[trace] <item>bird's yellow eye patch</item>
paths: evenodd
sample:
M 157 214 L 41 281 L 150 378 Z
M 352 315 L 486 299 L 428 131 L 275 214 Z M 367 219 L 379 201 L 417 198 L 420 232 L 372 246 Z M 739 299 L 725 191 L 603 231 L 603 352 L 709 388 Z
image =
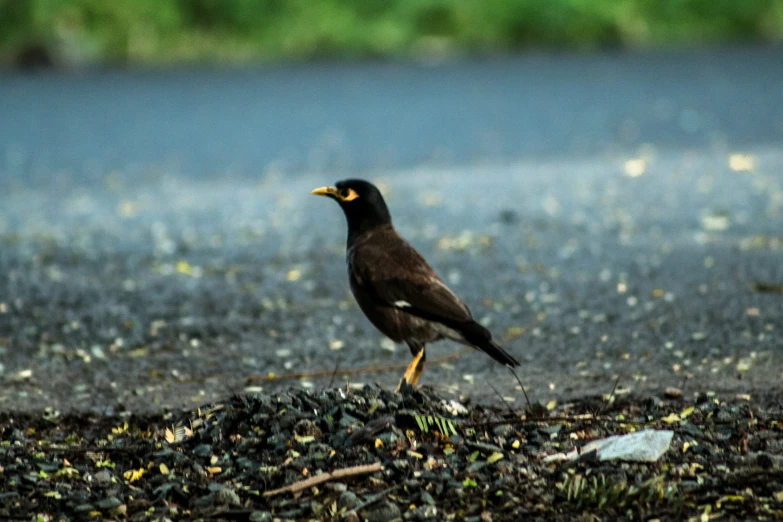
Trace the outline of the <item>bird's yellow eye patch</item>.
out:
M 312 191 L 311 194 L 331 197 L 339 201 L 346 202 L 352 201 L 358 198 L 359 194 L 354 189 L 348 188 L 338 189 L 334 187 L 321 187 Z
M 346 188 L 348 189 L 343 189 L 339 191 L 339 195 L 338 196 L 341 200 L 346 202 L 351 201 L 358 198 L 359 194 L 354 190 L 350 188 Z

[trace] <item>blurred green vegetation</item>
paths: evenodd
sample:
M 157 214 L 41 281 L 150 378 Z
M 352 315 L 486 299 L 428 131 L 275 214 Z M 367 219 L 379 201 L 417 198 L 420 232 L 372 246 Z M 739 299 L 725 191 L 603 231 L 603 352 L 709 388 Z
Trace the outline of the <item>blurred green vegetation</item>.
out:
M 391 56 L 413 54 L 514 50 L 525 48 L 575 48 L 661 46 L 678 46 L 744 41 L 777 41 L 783 37 L 783 0 L 0 0 L 0 59 L 7 61 L 29 45 L 46 45 L 66 59 L 103 62 L 164 63 L 197 61 L 232 62 L 323 57 Z

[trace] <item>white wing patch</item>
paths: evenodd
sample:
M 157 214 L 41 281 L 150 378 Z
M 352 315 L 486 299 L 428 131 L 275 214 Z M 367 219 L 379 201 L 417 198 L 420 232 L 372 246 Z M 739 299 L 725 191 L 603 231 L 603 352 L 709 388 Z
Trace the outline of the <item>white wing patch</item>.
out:
M 411 307 L 411 304 L 406 301 L 402 300 L 398 300 L 393 303 L 394 306 L 398 308 L 402 308 Z

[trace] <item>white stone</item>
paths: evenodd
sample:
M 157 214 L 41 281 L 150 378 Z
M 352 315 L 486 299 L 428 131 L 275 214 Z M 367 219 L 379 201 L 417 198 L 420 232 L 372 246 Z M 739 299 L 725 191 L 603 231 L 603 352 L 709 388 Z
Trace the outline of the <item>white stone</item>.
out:
M 597 455 L 600 461 L 619 460 L 642 462 L 655 462 L 669 449 L 674 433 L 670 430 L 644 430 L 630 434 L 615 436 L 593 441 L 581 448 L 580 452 L 581 456 L 592 451 L 597 451 Z

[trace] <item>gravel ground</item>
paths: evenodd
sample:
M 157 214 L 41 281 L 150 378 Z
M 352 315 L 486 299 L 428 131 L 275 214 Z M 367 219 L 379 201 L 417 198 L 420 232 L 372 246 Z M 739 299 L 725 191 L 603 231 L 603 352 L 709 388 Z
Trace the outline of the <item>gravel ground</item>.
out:
M 294 389 L 273 395 L 259 394 L 233 397 L 223 403 L 207 405 L 186 415 L 168 413 L 111 416 L 0 414 L 0 513 L 2 517 L 45 520 L 101 519 L 156 520 L 203 519 L 238 520 L 470 520 L 701 520 L 780 519 L 783 515 L 783 438 L 781 402 L 768 397 L 753 403 L 701 394 L 695 402 L 663 397 L 586 398 L 556 406 L 535 405 L 526 412 L 442 399 L 429 388 L 393 393 L 373 385 L 358 389 L 332 389 L 316 392 Z M 571 461 L 557 458 L 597 439 L 644 429 L 673 430 L 674 436 L 662 458 L 650 463 L 604 460 L 587 450 Z
M 783 246 L 783 187 L 778 176 L 783 160 L 777 151 L 753 150 L 740 157 L 754 164 L 751 172 L 731 170 L 731 153 L 669 153 L 638 160 L 645 170 L 636 178 L 625 170 L 638 167 L 621 160 L 536 162 L 480 170 L 423 169 L 390 173 L 380 179 L 400 231 L 423 252 L 453 288 L 523 364 L 520 375 L 532 396 L 541 402 L 609 391 L 618 377 L 621 390 L 657 394 L 669 385 L 693 392 L 749 393 L 775 386 L 783 374 L 779 318 L 783 315 L 781 250 Z M 334 176 L 308 175 L 284 179 L 271 174 L 256 182 L 241 180 L 197 181 L 168 176 L 136 188 L 121 178 L 108 180 L 111 186 L 55 195 L 27 189 L 9 190 L 1 196 L 7 217 L 2 229 L 0 296 L 1 403 L 3 408 L 112 411 L 125 408 L 136 411 L 201 404 L 244 389 L 274 391 L 294 383 L 309 388 L 329 385 L 333 371 L 408 363 L 408 349 L 386 343 L 361 314 L 349 293 L 344 261 L 345 223 L 338 209 L 308 194 L 311 188 L 333 181 Z M 422 383 L 438 383 L 441 393 L 491 397 L 486 380 L 519 405 L 521 394 L 508 372 L 477 352 L 428 366 Z M 403 369 L 386 372 L 335 377 L 339 383 L 396 385 Z M 428 354 L 434 361 L 460 348 L 445 341 L 434 345 Z M 274 381 L 263 378 L 321 371 L 326 377 Z

